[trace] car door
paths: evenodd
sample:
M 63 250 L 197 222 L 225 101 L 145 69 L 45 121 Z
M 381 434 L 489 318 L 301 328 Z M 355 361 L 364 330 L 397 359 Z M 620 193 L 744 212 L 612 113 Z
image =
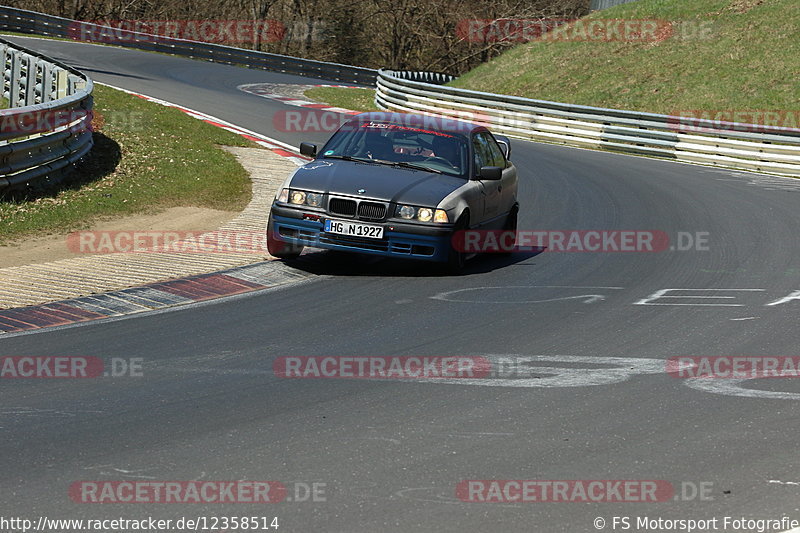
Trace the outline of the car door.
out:
M 477 225 L 485 227 L 494 226 L 497 219 L 501 213 L 502 191 L 502 180 L 482 180 L 478 178 L 477 181 L 481 194 L 484 199 L 484 207 L 482 215 Z M 478 176 L 480 172 L 480 168 L 484 166 L 494 166 L 495 162 L 485 133 L 476 133 L 472 137 L 474 164 L 474 175 Z
M 486 137 L 488 145 L 495 165 L 503 169 L 501 184 L 501 190 L 500 213 L 504 214 L 509 212 L 516 202 L 517 186 L 518 181 L 516 168 L 511 162 L 507 160 L 502 149 L 499 145 L 494 137 L 489 133 L 483 133 Z

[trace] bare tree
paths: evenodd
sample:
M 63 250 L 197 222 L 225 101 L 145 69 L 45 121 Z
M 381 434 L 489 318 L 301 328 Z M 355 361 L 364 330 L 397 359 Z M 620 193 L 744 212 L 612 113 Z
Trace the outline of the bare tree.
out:
M 230 0 L 223 2 L 208 0 L 10 0 L 10 5 L 80 20 L 245 20 L 277 26 L 266 38 L 258 31 L 251 43 L 231 43 L 277 53 L 372 67 L 436 71 L 460 74 L 498 55 L 518 42 L 514 39 L 471 39 L 458 29 L 474 20 L 523 19 L 544 20 L 558 18 L 576 18 L 588 12 L 588 0 L 246 0 Z

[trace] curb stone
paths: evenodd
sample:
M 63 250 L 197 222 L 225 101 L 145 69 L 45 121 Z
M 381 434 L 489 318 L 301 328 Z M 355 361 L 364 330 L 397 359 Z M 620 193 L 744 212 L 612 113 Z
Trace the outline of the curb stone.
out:
M 40 264 L 0 269 L 0 334 L 134 313 L 262 289 L 307 278 L 312 275 L 290 269 L 279 262 L 263 261 L 268 255 L 265 250 L 263 254 L 243 253 L 203 254 L 171 253 L 120 253 L 92 255 Z M 293 152 L 289 145 L 202 113 L 158 99 L 123 89 L 118 89 L 158 104 L 176 108 L 196 118 L 238 134 L 264 147 L 267 151 L 234 147 L 228 147 L 252 175 L 253 197 L 250 203 L 240 214 L 216 231 L 263 232 L 266 228 L 266 216 L 276 189 L 291 170 L 308 161 Z

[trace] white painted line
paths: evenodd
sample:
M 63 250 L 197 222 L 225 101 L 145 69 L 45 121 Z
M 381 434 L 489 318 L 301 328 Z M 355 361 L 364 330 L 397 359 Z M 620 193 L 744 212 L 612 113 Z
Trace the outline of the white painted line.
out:
M 482 355 L 491 362 L 493 372 L 497 372 L 496 376 L 489 378 L 396 378 L 405 381 L 441 384 L 521 388 L 540 388 L 585 387 L 617 384 L 629 380 L 635 376 L 664 374 L 666 361 L 661 359 L 556 355 Z M 542 363 L 552 363 L 572 366 L 536 366 Z M 582 368 L 573 365 L 584 364 L 590 366 Z M 381 378 L 381 380 L 394 380 L 394 378 Z M 603 368 L 598 365 L 611 366 L 611 368 Z
M 704 377 L 706 378 L 691 378 L 685 379 L 685 385 L 693 389 L 705 392 L 722 395 L 749 398 L 787 400 L 800 400 L 800 393 L 769 391 L 747 388 L 743 386 L 750 379 L 735 379 L 713 378 Z
M 304 107 L 308 105 L 315 105 L 319 102 L 315 102 L 306 100 L 294 99 L 290 99 L 292 100 L 286 100 L 285 103 L 296 106 Z
M 572 286 L 554 286 L 542 285 L 540 286 L 491 286 L 475 287 L 442 292 L 430 297 L 432 299 L 451 302 L 468 303 L 495 303 L 510 304 L 543 303 L 564 300 L 581 299 L 585 299 L 584 303 L 596 303 L 594 302 L 605 300 L 605 295 L 597 294 L 586 294 L 569 296 L 538 300 L 510 300 L 506 299 L 500 300 L 466 299 L 454 298 L 455 294 L 476 291 L 499 290 L 543 289 L 566 289 L 589 290 L 623 290 L 623 287 L 602 287 Z
M 288 96 L 273 92 L 268 92 L 258 89 L 265 85 L 272 87 L 276 86 L 273 84 L 257 83 L 255 84 L 245 84 L 237 86 L 237 89 L 250 94 L 277 101 L 288 105 L 321 111 L 351 115 L 360 113 L 360 112 L 343 108 L 335 107 L 319 107 L 319 102 L 310 101 Z M 355 87 L 336 85 L 309 85 L 297 84 L 291 86 L 302 89 L 302 88 L 311 89 L 319 87 L 348 88 L 360 88 Z
M 324 109 L 327 111 L 330 111 L 342 114 L 358 113 L 359 112 L 343 108 L 335 107 L 329 107 Z
M 679 291 L 716 292 L 720 291 L 739 292 L 764 292 L 766 289 L 733 288 L 729 289 L 709 289 L 687 288 L 669 288 L 665 289 L 661 289 L 638 301 L 633 303 L 633 305 L 666 306 L 713 306 L 722 307 L 743 306 L 746 304 L 706 303 L 651 303 L 657 300 L 663 299 L 735 299 L 735 296 L 714 296 L 692 295 L 666 295 L 671 291 Z
M 764 305 L 768 306 L 774 306 L 778 305 L 794 300 L 800 300 L 800 291 L 795 291 L 785 297 L 770 303 Z

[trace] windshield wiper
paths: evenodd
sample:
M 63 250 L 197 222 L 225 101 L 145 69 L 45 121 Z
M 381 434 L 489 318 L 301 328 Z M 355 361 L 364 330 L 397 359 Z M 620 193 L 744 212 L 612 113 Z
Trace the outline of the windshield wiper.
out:
M 327 158 L 331 158 L 340 159 L 348 161 L 363 162 L 378 162 L 371 159 L 357 158 L 352 156 L 346 155 L 336 155 L 332 154 L 330 155 L 326 155 L 322 157 Z
M 440 170 L 419 165 L 403 161 L 399 162 L 377 159 L 361 158 L 345 155 L 334 155 L 333 154 L 324 156 L 324 158 L 332 158 L 358 162 L 370 163 L 386 165 L 390 166 L 407 168 L 416 170 L 427 171 L 440 174 L 444 173 Z
M 404 161 L 399 162 L 394 162 L 393 165 L 396 166 L 413 169 L 417 170 L 426 171 L 442 174 L 443 171 L 436 169 Z
M 371 161 L 377 163 L 395 167 L 400 167 L 423 171 L 427 171 L 442 174 L 443 172 L 437 169 L 427 167 L 404 161 L 399 161 L 401 162 L 382 160 L 378 159 L 370 160 Z

